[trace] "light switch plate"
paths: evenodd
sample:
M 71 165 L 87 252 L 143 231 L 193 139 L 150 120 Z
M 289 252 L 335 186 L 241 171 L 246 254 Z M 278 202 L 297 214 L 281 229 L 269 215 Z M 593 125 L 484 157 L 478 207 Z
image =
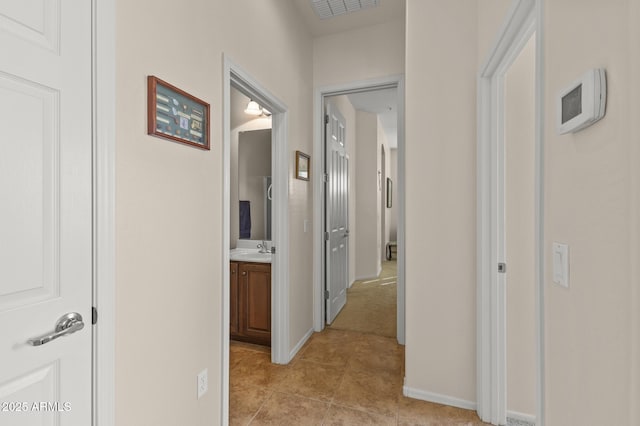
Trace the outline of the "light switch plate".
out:
M 552 249 L 553 280 L 554 283 L 566 288 L 569 288 L 569 245 L 553 242 Z

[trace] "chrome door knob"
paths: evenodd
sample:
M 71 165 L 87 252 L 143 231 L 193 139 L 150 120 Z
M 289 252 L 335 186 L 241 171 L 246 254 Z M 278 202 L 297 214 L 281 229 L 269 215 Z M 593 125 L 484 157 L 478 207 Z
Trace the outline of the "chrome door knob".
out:
M 53 332 L 34 338 L 29 339 L 27 343 L 33 346 L 39 346 L 47 343 L 60 337 L 74 333 L 84 328 L 84 323 L 82 317 L 79 313 L 74 312 L 72 313 L 68 313 L 63 316 L 56 322 L 55 329 Z

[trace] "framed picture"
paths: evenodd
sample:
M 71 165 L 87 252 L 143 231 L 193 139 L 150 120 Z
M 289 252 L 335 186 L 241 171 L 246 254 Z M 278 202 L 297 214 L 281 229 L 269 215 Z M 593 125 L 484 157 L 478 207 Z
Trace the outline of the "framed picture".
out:
M 148 134 L 170 140 L 189 145 L 206 150 L 210 150 L 210 142 L 209 138 L 210 132 L 210 108 L 209 104 L 154 76 L 148 76 Z
M 386 207 L 391 209 L 392 205 L 392 181 L 390 178 L 386 178 Z
M 308 181 L 310 177 L 310 156 L 299 151 L 296 151 L 296 178 L 299 179 Z

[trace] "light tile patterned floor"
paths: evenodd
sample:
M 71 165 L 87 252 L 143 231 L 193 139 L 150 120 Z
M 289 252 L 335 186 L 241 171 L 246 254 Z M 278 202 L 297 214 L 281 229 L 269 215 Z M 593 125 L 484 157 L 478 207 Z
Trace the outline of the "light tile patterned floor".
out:
M 484 425 L 474 412 L 407 398 L 402 395 L 402 379 L 404 375 L 404 348 L 396 343 L 395 339 L 349 331 L 327 329 L 321 333 L 315 333 L 291 363 L 286 366 L 271 364 L 268 348 L 260 347 L 232 342 L 230 352 L 230 425 L 388 425 L 473 426 Z

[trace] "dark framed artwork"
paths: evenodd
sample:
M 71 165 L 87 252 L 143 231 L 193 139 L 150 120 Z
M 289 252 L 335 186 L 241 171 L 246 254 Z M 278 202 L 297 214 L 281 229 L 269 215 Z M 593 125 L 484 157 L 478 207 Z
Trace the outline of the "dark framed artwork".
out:
M 148 76 L 148 134 L 162 138 L 193 146 L 205 150 L 210 150 L 210 105 L 180 89 L 154 76 Z
M 387 178 L 386 181 L 386 207 L 391 209 L 392 205 L 392 186 L 393 186 L 391 178 Z
M 299 151 L 296 151 L 296 178 L 302 180 L 308 181 L 310 178 L 310 156 Z

